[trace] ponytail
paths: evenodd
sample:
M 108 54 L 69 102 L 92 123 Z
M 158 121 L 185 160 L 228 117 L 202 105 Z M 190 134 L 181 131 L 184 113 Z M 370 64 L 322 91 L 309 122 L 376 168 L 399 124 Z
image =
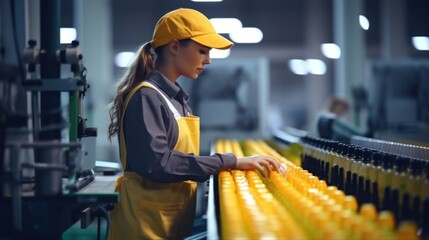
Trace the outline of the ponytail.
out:
M 155 53 L 152 48 L 150 42 L 148 42 L 142 45 L 141 45 L 136 54 L 135 58 L 128 69 L 117 84 L 117 91 L 116 96 L 113 101 L 109 105 L 110 123 L 108 127 L 108 138 L 111 142 L 111 138 L 116 134 L 117 134 L 120 127 L 121 116 L 124 109 L 124 101 L 129 92 L 136 86 L 141 82 L 147 79 L 151 74 L 154 68 L 155 60 Z

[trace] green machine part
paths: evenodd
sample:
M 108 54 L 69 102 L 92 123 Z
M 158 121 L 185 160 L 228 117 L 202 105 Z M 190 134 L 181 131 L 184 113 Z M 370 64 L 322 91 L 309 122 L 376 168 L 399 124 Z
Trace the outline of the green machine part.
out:
M 71 91 L 73 92 L 69 92 L 69 141 L 72 142 L 77 142 L 78 136 L 78 117 L 79 111 L 78 113 L 79 107 L 79 92 L 77 91 Z

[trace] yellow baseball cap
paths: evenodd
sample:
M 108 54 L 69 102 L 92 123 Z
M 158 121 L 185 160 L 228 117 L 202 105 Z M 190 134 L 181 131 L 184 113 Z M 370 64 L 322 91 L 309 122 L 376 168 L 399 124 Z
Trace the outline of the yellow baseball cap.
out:
M 175 39 L 181 40 L 182 39 L 191 39 L 196 42 L 208 47 L 218 49 L 227 49 L 233 46 L 233 43 L 216 32 L 213 26 L 207 17 L 201 13 L 195 10 L 186 8 L 180 8 L 167 13 L 159 19 L 155 27 L 151 43 L 154 48 L 164 45 Z

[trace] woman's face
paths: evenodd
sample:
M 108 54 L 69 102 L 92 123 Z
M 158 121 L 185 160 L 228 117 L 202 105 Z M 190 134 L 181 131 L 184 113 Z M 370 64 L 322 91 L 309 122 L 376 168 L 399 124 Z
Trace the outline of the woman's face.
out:
M 211 48 L 202 45 L 196 42 L 190 40 L 182 44 L 177 44 L 177 51 L 174 59 L 174 63 L 176 68 L 180 75 L 182 75 L 188 78 L 195 79 L 201 74 L 204 69 L 206 65 L 211 63 L 209 52 L 210 52 Z

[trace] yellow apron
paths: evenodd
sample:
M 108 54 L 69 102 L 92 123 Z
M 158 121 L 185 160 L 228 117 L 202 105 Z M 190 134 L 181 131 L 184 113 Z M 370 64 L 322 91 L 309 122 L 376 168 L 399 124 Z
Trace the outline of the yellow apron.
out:
M 115 191 L 119 192 L 120 200 L 114 207 L 110 214 L 110 224 L 109 239 L 113 240 L 120 239 L 128 240 L 137 239 L 183 239 L 191 234 L 194 219 L 196 203 L 196 182 L 190 181 L 186 181 L 175 183 L 159 183 L 151 181 L 134 172 L 130 172 L 126 171 L 126 152 L 123 123 L 125 111 L 132 96 L 142 87 L 147 87 L 156 90 L 166 101 L 170 110 L 174 113 L 179 129 L 179 135 L 174 150 L 187 153 L 199 154 L 199 143 L 200 139 L 199 124 L 199 118 L 195 116 L 191 116 L 181 117 L 177 110 L 163 93 L 153 85 L 147 82 L 142 82 L 134 88 L 128 95 L 125 101 L 125 106 L 121 118 L 120 136 L 121 160 L 124 171 L 123 176 L 119 177 L 117 181 Z M 144 161 L 144 155 L 141 160 Z

